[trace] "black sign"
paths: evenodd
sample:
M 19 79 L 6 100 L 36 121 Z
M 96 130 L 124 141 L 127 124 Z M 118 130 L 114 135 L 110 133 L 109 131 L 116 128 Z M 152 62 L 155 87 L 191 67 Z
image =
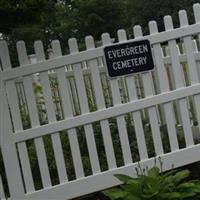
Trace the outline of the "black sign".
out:
M 151 49 L 150 42 L 147 40 L 140 40 L 142 41 L 129 42 L 120 44 L 116 44 L 108 46 L 107 45 L 104 49 L 105 60 L 107 65 L 108 73 L 110 77 L 115 77 L 123 75 L 131 74 L 145 71 L 152 70 L 154 67 Z

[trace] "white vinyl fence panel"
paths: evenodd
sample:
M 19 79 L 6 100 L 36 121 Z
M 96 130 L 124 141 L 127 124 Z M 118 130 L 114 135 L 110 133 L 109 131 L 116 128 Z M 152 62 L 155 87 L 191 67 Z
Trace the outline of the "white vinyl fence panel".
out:
M 13 68 L 10 59 L 8 47 L 5 41 L 0 41 L 0 56 L 2 71 L 0 71 L 0 87 L 1 123 L 0 140 L 2 155 L 11 199 L 69 199 L 115 186 L 121 183 L 112 175 L 118 173 L 136 176 L 138 161 L 143 169 L 153 166 L 156 159 L 162 160 L 164 170 L 168 170 L 174 167 L 179 167 L 199 160 L 200 148 L 199 140 L 200 136 L 199 126 L 200 118 L 200 4 L 194 4 L 194 10 L 195 24 L 188 25 L 187 13 L 183 10 L 179 12 L 180 27 L 175 29 L 171 16 L 166 16 L 164 20 L 165 32 L 159 32 L 155 21 L 149 22 L 150 35 L 144 35 L 140 26 L 133 27 L 134 38 L 128 40 L 126 30 L 118 30 L 117 35 L 118 43 L 148 39 L 151 44 L 155 67 L 153 71 L 111 79 L 107 75 L 103 55 L 103 47 L 113 43 L 108 33 L 102 34 L 102 46 L 95 48 L 95 42 L 92 36 L 86 36 L 85 41 L 86 50 L 80 52 L 76 38 L 69 39 L 69 54 L 63 56 L 59 41 L 51 41 L 51 57 L 46 59 L 45 50 L 41 41 L 36 41 L 34 45 L 34 63 L 27 54 L 25 43 L 21 40 L 17 44 L 17 51 L 19 59 L 19 67 Z M 0 177 L 0 199 L 5 198 L 2 181 Z

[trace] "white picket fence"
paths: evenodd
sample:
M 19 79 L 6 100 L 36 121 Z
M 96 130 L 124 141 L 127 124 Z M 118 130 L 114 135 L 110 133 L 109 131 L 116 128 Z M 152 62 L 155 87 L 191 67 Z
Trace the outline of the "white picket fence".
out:
M 7 45 L 5 41 L 0 41 L 0 54 L 2 70 L 0 74 L 0 90 L 1 119 L 0 143 L 11 199 L 69 199 L 111 187 L 121 183 L 112 174 L 121 173 L 135 176 L 139 160 L 142 168 L 154 166 L 155 157 L 150 151 L 151 147 L 157 158 L 163 162 L 163 171 L 200 160 L 200 145 L 194 134 L 199 134 L 200 114 L 200 85 L 199 81 L 200 59 L 199 45 L 200 41 L 200 4 L 194 4 L 195 24 L 189 25 L 185 10 L 179 11 L 180 28 L 174 29 L 171 16 L 164 17 L 165 31 L 159 33 L 156 22 L 152 21 L 149 24 L 150 35 L 143 36 L 141 26 L 135 26 L 133 30 L 135 38 L 128 41 L 148 39 L 151 43 L 155 66 L 155 71 L 113 79 L 107 79 L 103 58 L 103 47 L 95 48 L 95 42 L 91 36 L 86 37 L 86 50 L 79 52 L 78 45 L 75 38 L 69 40 L 70 55 L 63 55 L 58 41 L 52 41 L 53 58 L 46 60 L 42 42 L 36 41 L 34 46 L 37 62 L 31 64 L 27 54 L 25 44 L 21 41 L 17 43 L 17 51 L 19 59 L 20 67 L 12 68 Z M 118 30 L 118 43 L 127 41 L 125 30 Z M 112 44 L 108 33 L 102 35 L 103 46 Z M 38 98 L 43 102 L 42 106 L 45 112 L 45 118 L 40 117 L 40 108 L 38 104 Z M 38 77 L 40 90 L 39 97 L 36 91 L 37 86 L 33 80 L 36 73 Z M 0 198 L 4 198 L 3 186 L 0 179 Z M 106 168 L 102 163 L 102 158 L 107 164 Z M 166 131 L 161 130 L 164 123 Z M 116 146 L 116 137 L 118 141 L 120 146 Z M 99 153 L 104 149 L 105 154 Z M 149 137 L 153 139 L 151 144 Z M 169 145 L 165 143 L 169 139 Z M 48 159 L 55 161 L 50 163 Z

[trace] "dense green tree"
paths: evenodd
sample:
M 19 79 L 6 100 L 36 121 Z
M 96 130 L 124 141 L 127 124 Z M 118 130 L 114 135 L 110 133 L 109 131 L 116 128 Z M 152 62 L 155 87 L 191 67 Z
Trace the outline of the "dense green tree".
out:
M 96 40 L 99 40 L 102 33 L 105 32 L 109 32 L 112 37 L 116 37 L 116 33 L 117 29 L 123 28 L 128 30 L 131 35 L 132 31 L 132 27 L 137 24 L 140 24 L 143 28 L 145 34 L 148 33 L 148 21 L 155 20 L 158 22 L 159 30 L 164 30 L 163 21 L 163 17 L 168 14 L 172 15 L 176 28 L 179 24 L 177 13 L 179 9 L 186 9 L 188 12 L 190 21 L 192 21 L 192 4 L 196 2 L 200 2 L 200 0 L 168 0 L 164 1 L 160 0 L 100 0 L 21 0 L 0 0 L 0 33 L 3 33 L 3 37 L 8 41 L 12 52 L 15 52 L 15 43 L 19 40 L 25 40 L 29 54 L 33 53 L 33 42 L 36 40 L 42 40 L 46 50 L 53 39 L 60 39 L 65 53 L 67 50 L 67 40 L 71 37 L 76 37 L 79 41 L 82 47 L 84 47 L 84 37 L 87 35 L 93 35 Z M 14 61 L 16 61 L 16 55 L 13 54 Z
M 75 0 L 77 1 L 69 0 L 26 0 L 24 1 L 20 0 L 10 1 L 1 0 L 0 5 L 0 33 L 3 33 L 3 37 L 9 42 L 12 52 L 15 52 L 15 45 L 16 41 L 21 40 L 25 41 L 29 51 L 29 54 L 33 53 L 33 42 L 36 40 L 42 40 L 44 44 L 45 48 L 47 48 L 53 39 L 60 39 L 62 46 L 66 47 L 67 40 L 71 37 L 76 37 L 82 45 L 86 35 L 92 35 L 98 40 L 103 32 L 110 32 L 113 36 L 117 29 L 124 26 L 126 19 L 125 10 L 126 0 Z M 16 61 L 16 55 L 14 55 L 14 61 Z
M 197 2 L 200 2 L 200 0 L 189 0 L 191 1 L 185 0 L 164 0 L 166 1 L 160 0 L 150 0 L 152 1 L 146 0 L 127 0 L 127 5 L 128 23 L 130 28 L 134 25 L 140 25 L 143 27 L 144 33 L 148 33 L 148 22 L 151 20 L 156 20 L 158 24 L 159 30 L 162 31 L 164 30 L 163 19 L 164 15 L 171 15 L 173 19 L 175 27 L 179 27 L 178 12 L 179 10 L 184 9 L 188 11 L 189 18 L 191 23 L 193 21 L 192 14 L 192 5 Z
M 33 54 L 33 41 L 38 40 L 43 40 L 45 45 L 48 46 L 49 40 L 49 34 L 48 29 L 51 24 L 47 22 L 47 19 L 51 19 L 55 18 L 56 8 L 57 3 L 53 0 L 7 0 L 9 1 L 4 0 L 0 0 L 0 31 L 3 35 L 3 38 L 7 40 L 9 45 L 12 61 L 13 59 L 13 65 L 17 65 L 17 59 L 15 43 L 20 40 L 24 40 L 28 48 L 28 54 Z
M 0 3 L 0 21 L 1 19 L 0 28 L 0 32 L 2 33 L 9 34 L 16 28 L 29 25 L 32 24 L 33 25 L 39 24 L 41 21 L 42 14 L 47 11 L 54 6 L 56 2 L 52 0 L 48 1 L 49 0 L 1 0 Z
M 114 35 L 117 29 L 124 27 L 125 27 L 126 19 L 126 9 L 125 11 L 126 1 L 124 0 L 100 0 L 102 1 L 96 0 L 76 0 L 72 5 L 72 13 L 71 18 L 73 22 L 73 29 L 75 32 L 77 37 L 80 38 L 84 38 L 85 34 L 86 35 L 92 34 L 95 38 L 99 39 L 102 33 L 104 32 L 108 32 L 112 35 Z

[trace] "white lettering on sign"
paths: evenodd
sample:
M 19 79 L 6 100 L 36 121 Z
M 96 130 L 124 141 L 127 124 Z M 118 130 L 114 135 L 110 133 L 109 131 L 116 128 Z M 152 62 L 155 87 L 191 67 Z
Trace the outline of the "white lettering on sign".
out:
M 109 59 L 118 58 L 131 55 L 135 55 L 144 53 L 148 52 L 148 48 L 147 45 L 139 45 L 134 47 L 130 46 L 132 47 L 126 46 L 128 47 L 124 48 L 113 50 L 108 51 L 108 55 Z
M 145 56 L 146 57 L 142 57 L 130 59 L 122 61 L 113 62 L 113 69 L 115 70 L 127 68 L 131 67 L 138 66 L 142 65 L 147 64 L 147 57 Z

